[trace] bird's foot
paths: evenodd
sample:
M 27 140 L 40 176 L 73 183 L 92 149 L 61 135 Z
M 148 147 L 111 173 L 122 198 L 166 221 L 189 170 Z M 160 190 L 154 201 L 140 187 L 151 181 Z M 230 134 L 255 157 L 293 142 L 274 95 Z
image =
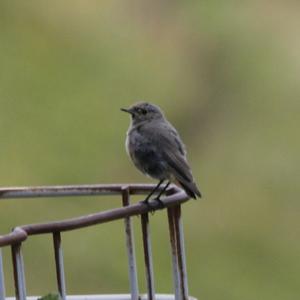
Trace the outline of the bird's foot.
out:
M 153 198 L 155 199 L 146 199 L 141 201 L 141 203 L 145 204 L 146 205 L 150 208 L 150 211 L 152 215 L 154 214 L 156 209 L 161 209 L 165 208 L 165 204 L 158 198 Z
M 150 207 L 150 213 L 153 215 L 155 211 L 153 204 L 154 203 L 151 203 L 147 197 L 146 199 L 141 201 L 141 203 L 145 204 L 149 209 Z
M 150 202 L 148 198 L 145 199 L 139 202 L 144 204 L 146 204 L 144 205 L 150 206 Z
M 165 207 L 165 205 L 163 201 L 159 199 L 161 198 L 158 197 L 153 199 L 154 200 L 158 203 L 159 210 L 160 209 L 166 208 Z

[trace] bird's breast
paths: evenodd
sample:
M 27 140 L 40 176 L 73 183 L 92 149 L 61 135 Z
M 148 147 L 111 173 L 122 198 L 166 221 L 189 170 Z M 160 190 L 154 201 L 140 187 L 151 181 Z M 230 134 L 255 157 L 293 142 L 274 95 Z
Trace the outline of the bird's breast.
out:
M 157 179 L 163 179 L 168 177 L 167 173 L 167 167 L 165 162 L 162 157 L 161 152 L 159 149 L 159 145 L 156 145 L 152 143 L 150 138 L 144 135 L 138 130 L 135 128 L 128 131 L 126 139 L 126 150 L 128 154 L 137 168 L 142 172 L 150 176 Z
M 140 143 L 142 142 L 143 138 L 141 137 L 139 132 L 134 128 L 130 127 L 127 132 L 125 143 L 125 146 L 127 154 L 133 159 L 133 157 L 135 150 L 136 149 L 140 147 Z
M 125 146 L 125 148 L 128 156 L 129 155 L 130 157 L 129 146 L 130 140 L 129 131 L 128 131 L 126 135 Z

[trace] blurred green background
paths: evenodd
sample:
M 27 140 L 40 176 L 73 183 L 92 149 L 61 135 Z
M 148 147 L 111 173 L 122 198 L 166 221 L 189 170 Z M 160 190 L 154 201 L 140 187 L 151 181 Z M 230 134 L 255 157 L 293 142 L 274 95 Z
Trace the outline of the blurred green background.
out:
M 118 110 L 138 100 L 146 100 L 160 105 L 170 120 L 178 129 L 187 146 L 194 174 L 204 195 L 203 200 L 186 204 L 183 210 L 190 294 L 206 300 L 298 299 L 300 294 L 300 205 L 298 200 L 300 191 L 299 129 L 300 123 L 300 4 L 296 1 L 98 1 L 6 1 L 0 3 L 0 146 L 1 186 L 134 182 L 152 182 L 133 168 L 124 150 L 125 133 L 129 124 L 129 117 Z M 123 222 L 118 222 L 63 234 L 68 294 L 116 293 L 129 292 Z M 118 197 L 33 200 L 3 200 L 0 204 L 0 234 L 4 234 L 17 225 L 71 217 L 111 208 L 120 205 Z M 23 247 L 29 295 L 42 295 L 55 290 L 55 281 L 51 237 L 32 237 Z M 164 212 L 155 214 L 152 220 L 153 248 L 157 292 L 172 293 L 171 263 L 166 216 Z M 145 291 L 139 221 L 134 217 L 141 291 Z M 14 294 L 9 249 L 4 249 L 7 294 Z

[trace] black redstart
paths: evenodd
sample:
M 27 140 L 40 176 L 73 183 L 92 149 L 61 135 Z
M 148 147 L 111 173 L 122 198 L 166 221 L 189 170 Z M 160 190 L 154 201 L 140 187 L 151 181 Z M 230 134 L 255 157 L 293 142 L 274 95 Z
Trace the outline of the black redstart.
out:
M 155 199 L 159 201 L 159 199 L 172 181 L 179 184 L 191 198 L 201 197 L 201 194 L 194 180 L 189 166 L 187 160 L 185 147 L 176 130 L 166 119 L 163 112 L 158 106 L 144 102 L 140 102 L 127 109 L 121 107 L 121 110 L 131 114 L 131 123 L 127 133 L 126 144 L 126 150 L 136 167 L 143 173 L 160 181 L 157 185 L 145 199 L 146 204 L 150 198 L 157 190 L 166 179 L 167 183 Z

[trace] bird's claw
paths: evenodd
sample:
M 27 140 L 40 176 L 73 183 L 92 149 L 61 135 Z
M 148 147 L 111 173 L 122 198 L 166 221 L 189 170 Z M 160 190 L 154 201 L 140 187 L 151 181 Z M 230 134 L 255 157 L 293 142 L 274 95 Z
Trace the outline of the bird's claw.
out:
M 165 208 L 165 205 L 163 201 L 158 198 L 155 198 L 151 200 L 147 199 L 146 199 L 142 201 L 141 202 L 148 206 L 150 208 L 150 212 L 153 216 L 154 214 L 156 209 L 155 208 L 161 209 Z M 153 202 L 154 201 L 156 202 Z
M 154 198 L 153 200 L 155 200 L 159 205 L 158 204 L 159 208 L 160 209 L 166 208 L 165 207 L 165 205 L 163 201 L 158 198 Z

